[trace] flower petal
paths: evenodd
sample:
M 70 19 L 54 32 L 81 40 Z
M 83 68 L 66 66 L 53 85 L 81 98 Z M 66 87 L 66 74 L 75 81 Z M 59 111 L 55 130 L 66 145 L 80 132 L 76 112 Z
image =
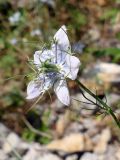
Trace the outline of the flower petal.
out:
M 65 80 L 62 80 L 60 79 L 56 81 L 54 85 L 54 90 L 58 98 L 64 105 L 69 106 L 70 104 L 70 97 L 68 88 Z
M 42 74 L 40 74 L 39 77 L 34 80 L 30 82 L 29 83 L 27 89 L 27 99 L 33 99 L 44 93 L 45 91 L 50 89 L 53 85 L 55 80 L 55 77 L 52 76 L 51 78 L 50 75 Z
M 55 61 L 53 60 L 55 57 L 52 51 L 53 50 L 47 50 L 47 49 L 43 51 L 36 51 L 34 55 L 34 63 L 38 68 L 41 64 L 41 63 L 46 61 L 47 60 Z
M 73 80 L 74 80 L 78 77 L 77 76 L 79 69 L 80 65 L 80 61 L 77 57 L 69 55 L 70 54 L 67 54 L 66 59 L 66 64 L 64 65 L 64 69 L 63 70 L 65 71 L 65 75 L 69 78 Z
M 69 50 L 70 46 L 69 39 L 68 39 L 66 26 L 63 25 L 56 33 L 54 37 L 55 41 L 57 41 L 58 46 L 60 47 L 61 51 L 63 51 L 67 52 Z
M 27 87 L 27 98 L 25 99 L 33 99 L 39 96 L 42 92 L 42 90 L 40 88 L 40 83 L 37 83 L 36 81 L 33 81 L 29 82 L 29 83 Z
M 40 59 L 41 53 L 41 51 L 36 51 L 34 55 L 34 64 L 38 66 L 39 65 L 41 65 Z

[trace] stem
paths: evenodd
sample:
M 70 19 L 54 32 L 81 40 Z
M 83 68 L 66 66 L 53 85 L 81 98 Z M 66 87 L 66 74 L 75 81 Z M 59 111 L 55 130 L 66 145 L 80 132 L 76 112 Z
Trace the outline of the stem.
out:
M 41 136 L 51 139 L 52 139 L 52 136 L 47 133 L 42 132 L 34 128 L 27 120 L 23 115 L 22 119 L 27 127 L 34 133 Z
M 107 112 L 108 113 L 110 114 L 119 128 L 120 128 L 120 122 L 112 110 L 113 109 L 104 102 L 96 95 L 92 92 L 86 87 L 77 79 L 76 80 L 77 83 L 80 87 L 81 88 L 84 90 L 93 97 L 103 106 L 102 108 L 102 110 L 104 106 L 104 108 Z

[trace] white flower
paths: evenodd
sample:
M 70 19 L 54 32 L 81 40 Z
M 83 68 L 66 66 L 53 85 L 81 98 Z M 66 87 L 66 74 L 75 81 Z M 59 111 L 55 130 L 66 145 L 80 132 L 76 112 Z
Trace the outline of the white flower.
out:
M 28 84 L 27 91 L 27 99 L 32 99 L 37 97 L 44 93 L 44 92 L 52 87 L 53 87 L 56 94 L 59 100 L 65 105 L 70 105 L 70 97 L 69 92 L 66 81 L 66 78 L 71 78 L 69 79 L 75 80 L 77 76 L 77 74 L 79 70 L 80 62 L 78 58 L 74 56 L 70 55 L 71 48 L 67 35 L 65 26 L 62 26 L 57 32 L 54 37 L 54 41 L 51 47 L 51 49 L 45 49 L 42 51 L 36 51 L 34 55 L 34 63 L 38 71 L 38 75 L 37 78 L 32 81 Z
M 13 15 L 9 17 L 9 22 L 12 24 L 18 23 L 20 20 L 21 13 L 18 11 L 17 12 L 13 14 Z

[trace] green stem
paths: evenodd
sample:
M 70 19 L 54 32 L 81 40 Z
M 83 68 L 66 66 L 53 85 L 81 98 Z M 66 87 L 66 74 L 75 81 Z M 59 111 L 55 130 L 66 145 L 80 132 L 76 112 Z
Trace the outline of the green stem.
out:
M 113 109 L 104 102 L 96 95 L 93 93 L 86 87 L 77 79 L 76 81 L 77 83 L 80 87 L 81 88 L 84 90 L 98 101 L 104 108 L 107 112 L 108 113 L 110 114 L 119 128 L 120 128 L 120 122 L 112 110 Z

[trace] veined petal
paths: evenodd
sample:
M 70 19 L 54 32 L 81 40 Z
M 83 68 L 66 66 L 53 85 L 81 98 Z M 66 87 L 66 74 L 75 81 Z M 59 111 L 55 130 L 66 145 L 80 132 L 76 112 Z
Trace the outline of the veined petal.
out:
M 56 78 L 52 76 L 52 78 L 51 79 L 50 75 L 42 74 L 40 74 L 40 76 L 34 80 L 30 82 L 29 83 L 27 87 L 27 99 L 33 99 L 44 93 L 45 91 L 50 89 L 53 85 L 55 79 Z
M 66 62 L 64 66 L 63 65 L 64 68 L 63 69 L 65 73 L 65 77 L 66 76 L 71 79 L 74 80 L 78 77 L 77 76 L 79 70 L 80 64 L 81 64 L 79 59 L 77 57 L 69 55 L 68 53 L 66 57 Z
M 54 40 L 57 41 L 57 45 L 60 47 L 61 51 L 63 51 L 67 52 L 70 47 L 69 39 L 68 39 L 66 26 L 64 24 L 56 33 L 54 37 Z
M 52 46 L 52 50 L 54 54 L 54 63 L 60 64 L 65 62 L 65 58 L 67 54 L 67 52 L 61 50 L 61 49 L 57 44 L 53 44 Z
M 34 64 L 38 66 L 41 65 L 41 59 L 40 61 L 41 51 L 36 51 L 34 55 Z
M 41 64 L 41 63 L 46 61 L 47 60 L 51 60 L 49 61 L 54 62 L 54 60 L 53 60 L 55 57 L 52 51 L 53 50 L 45 50 L 43 51 L 36 51 L 34 55 L 34 63 L 38 68 Z
M 58 98 L 64 105 L 69 106 L 70 104 L 70 97 L 68 88 L 65 80 L 62 80 L 60 79 L 56 81 L 54 85 L 54 90 Z
M 27 98 L 25 99 L 33 99 L 39 96 L 42 92 L 41 85 L 40 87 L 41 84 L 36 81 L 30 81 L 27 87 Z

